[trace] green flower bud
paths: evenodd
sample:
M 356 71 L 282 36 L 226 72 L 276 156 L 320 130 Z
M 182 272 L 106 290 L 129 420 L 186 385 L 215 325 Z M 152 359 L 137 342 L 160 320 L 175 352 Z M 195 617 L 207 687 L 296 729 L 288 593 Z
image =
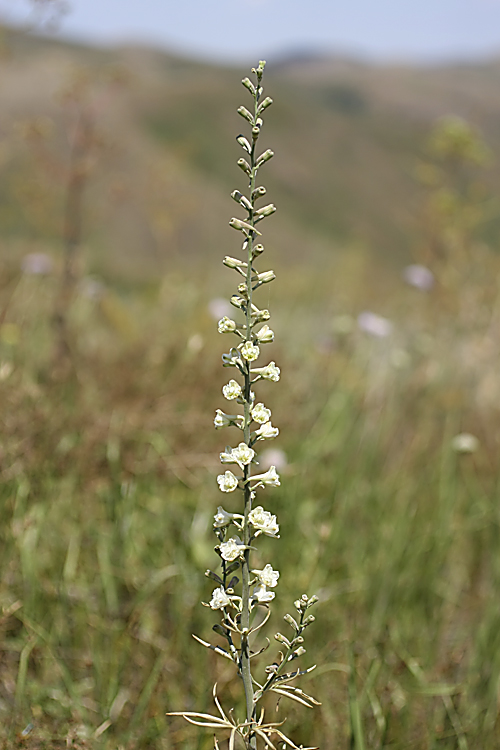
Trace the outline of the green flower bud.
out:
M 271 215 L 277 211 L 275 204 L 269 204 L 262 208 L 257 210 L 254 215 L 255 219 L 259 221 L 266 217 Z
M 249 234 L 249 233 L 253 232 L 259 235 L 261 234 L 257 229 L 248 223 L 242 220 L 233 217 L 228 224 L 235 229 Z
M 259 197 L 263 197 L 266 193 L 267 192 L 265 187 L 263 186 L 259 186 L 252 191 L 252 195 L 251 196 L 253 200 Z
M 247 161 L 243 158 L 240 158 L 237 162 L 237 164 L 249 177 L 251 173 L 251 168 Z
M 251 152 L 251 148 L 250 144 L 246 138 L 242 135 L 238 135 L 236 139 L 236 140 L 239 144 L 246 152 L 250 154 Z
M 267 108 L 273 104 L 273 101 L 271 97 L 266 97 L 259 106 L 257 111 L 259 115 Z
M 299 628 L 298 624 L 294 618 L 289 614 L 286 614 L 283 619 L 297 631 L 299 630 Z
M 254 96 L 256 92 L 256 90 L 254 84 L 252 83 L 248 77 L 245 77 L 242 81 L 243 86 L 245 86 Z
M 225 256 L 222 262 L 227 267 L 232 269 L 243 268 L 247 268 L 247 263 L 233 257 L 229 256 Z
M 254 121 L 254 118 L 250 112 L 243 106 L 240 106 L 237 110 L 238 114 L 248 121 L 252 125 Z
M 274 155 L 274 153 L 271 149 L 267 149 L 266 151 L 261 154 L 258 158 L 256 162 L 256 166 L 258 167 L 262 166 L 265 162 L 269 161 Z
M 264 252 L 264 247 L 262 244 L 258 244 L 253 247 L 253 256 L 254 258 L 259 256 L 260 255 Z
M 291 644 L 289 640 L 284 636 L 280 633 L 276 633 L 274 637 L 279 642 L 287 646 L 287 647 L 291 647 Z

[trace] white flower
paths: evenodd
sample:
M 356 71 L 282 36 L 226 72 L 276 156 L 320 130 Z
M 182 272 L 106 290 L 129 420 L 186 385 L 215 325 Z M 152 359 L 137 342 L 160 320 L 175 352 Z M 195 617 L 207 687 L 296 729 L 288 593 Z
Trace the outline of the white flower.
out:
M 403 272 L 403 278 L 408 284 L 422 291 L 428 291 L 434 286 L 434 275 L 427 267 L 417 264 L 406 266 Z
M 238 382 L 233 379 L 231 379 L 228 384 L 224 385 L 222 389 L 223 394 L 225 398 L 229 400 L 233 400 L 238 398 L 242 395 L 242 391 L 241 387 Z
M 247 341 L 240 347 L 240 352 L 244 359 L 250 362 L 255 361 L 259 357 L 260 351 L 259 346 L 255 345 L 251 341 Z
M 222 609 L 230 604 L 230 597 L 226 593 L 222 586 L 213 591 L 212 598 L 209 605 L 213 610 Z
M 263 424 L 271 419 L 271 410 L 265 407 L 263 403 L 258 403 L 252 408 L 251 415 L 253 420 L 261 424 Z
M 243 467 L 250 464 L 255 455 L 255 451 L 243 442 L 241 442 L 237 447 L 232 449 L 230 448 L 220 454 L 220 459 L 222 463 L 237 463 L 243 470 Z
M 453 450 L 459 453 L 473 453 L 477 451 L 480 445 L 477 437 L 469 433 L 460 433 L 453 438 L 451 442 Z
M 274 465 L 272 465 L 267 472 L 257 475 L 252 476 L 250 479 L 253 481 L 257 481 L 262 484 L 266 486 L 280 486 L 279 476 Z
M 275 593 L 267 591 L 266 586 L 262 584 L 258 584 L 254 589 L 253 593 L 252 598 L 260 603 L 265 603 L 270 601 L 275 598 Z
M 236 324 L 233 320 L 226 316 L 223 316 L 218 322 L 218 333 L 230 333 L 236 331 Z
M 272 439 L 278 436 L 279 432 L 278 428 L 272 426 L 271 422 L 267 422 L 261 426 L 256 432 L 257 439 Z
M 280 369 L 276 366 L 274 360 L 265 367 L 261 368 L 257 368 L 251 369 L 251 372 L 260 375 L 261 378 L 269 380 L 273 382 L 278 382 L 280 378 Z
M 363 311 L 358 317 L 357 321 L 359 329 L 364 332 L 377 338 L 386 338 L 393 332 L 393 325 L 391 321 L 370 311 Z
M 249 522 L 259 531 L 269 536 L 279 538 L 279 526 L 277 523 L 276 516 L 265 510 L 260 505 L 249 512 Z
M 230 415 L 223 412 L 219 409 L 216 410 L 216 415 L 214 419 L 214 424 L 217 430 L 218 429 L 229 426 L 234 425 L 239 427 L 241 422 L 243 421 L 243 417 L 240 415 Z
M 257 340 L 261 343 L 269 343 L 273 342 L 274 338 L 274 333 L 266 323 L 256 334 Z
M 217 512 L 214 516 L 214 522 L 213 526 L 216 528 L 222 528 L 230 524 L 233 519 L 242 519 L 243 515 L 230 513 L 224 510 L 222 506 L 218 506 Z M 231 472 L 226 472 L 227 474 L 231 474 Z
M 238 537 L 234 537 L 229 540 L 220 544 L 219 548 L 221 556 L 224 560 L 228 562 L 232 562 L 241 556 L 242 552 L 246 548 L 242 541 Z
M 268 564 L 261 570 L 252 570 L 252 573 L 256 575 L 260 583 L 266 586 L 273 588 L 277 585 L 280 574 L 277 570 L 273 570 L 272 566 Z
M 220 490 L 227 493 L 233 491 L 237 488 L 238 484 L 238 480 L 234 474 L 230 471 L 226 471 L 225 474 L 218 475 L 217 480 Z

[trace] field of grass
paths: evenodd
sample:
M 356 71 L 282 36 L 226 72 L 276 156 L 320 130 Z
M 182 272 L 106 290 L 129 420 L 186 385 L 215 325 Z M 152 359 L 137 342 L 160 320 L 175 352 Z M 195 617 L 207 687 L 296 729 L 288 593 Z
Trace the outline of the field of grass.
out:
M 151 113 L 143 100 L 135 112 L 153 136 L 173 150 L 153 172 L 133 172 L 132 167 L 159 152 L 131 136 L 128 166 L 115 188 L 119 194 L 148 184 L 147 196 L 135 206 L 149 228 L 126 239 L 146 242 L 133 264 L 118 243 L 106 247 L 106 210 L 106 177 L 90 177 L 82 265 L 67 319 L 68 354 L 62 359 L 53 322 L 63 263 L 56 232 L 63 188 L 53 177 L 59 154 L 53 141 L 46 147 L 28 133 L 13 161 L 6 160 L 9 205 L 19 211 L 2 235 L 0 287 L 0 746 L 10 749 L 207 750 L 214 739 L 166 711 L 212 711 L 211 683 L 241 710 L 243 697 L 232 670 L 193 640 L 192 633 L 209 640 L 216 617 L 200 605 L 212 595 L 204 571 L 214 563 L 212 520 L 220 498 L 215 479 L 226 437 L 212 428 L 227 374 L 219 360 L 224 347 L 209 306 L 232 292 L 232 275 L 219 264 L 231 241 L 226 225 L 231 209 L 216 191 L 228 180 L 239 181 L 232 151 L 215 146 L 196 118 L 204 79 L 194 88 L 191 66 L 184 61 L 177 79 L 163 58 L 155 62 L 177 86 L 177 112 Z M 280 384 L 260 389 L 281 432 L 275 445 L 287 457 L 281 484 L 267 501 L 281 524 L 281 541 L 273 546 L 273 564 L 282 572 L 273 617 L 274 632 L 300 593 L 319 595 L 303 665 L 318 664 L 301 686 L 322 702 L 318 709 L 289 707 L 285 732 L 297 742 L 331 750 L 495 750 L 500 747 L 500 523 L 498 462 L 500 415 L 498 258 L 496 245 L 484 242 L 496 202 L 474 175 L 480 161 L 474 139 L 452 132 L 445 154 L 435 142 L 434 163 L 426 166 L 428 198 L 419 230 L 409 239 L 435 274 L 435 286 L 428 292 L 405 286 L 399 270 L 365 247 L 346 226 L 335 236 L 327 202 L 343 191 L 326 180 L 321 203 L 298 208 L 306 183 L 286 202 L 287 165 L 270 180 L 280 192 L 286 219 L 271 218 L 267 258 L 279 278 L 260 298 L 271 309 L 276 340 L 267 351 L 283 371 Z M 337 83 L 309 94 L 343 117 L 361 117 L 366 109 L 361 94 Z M 292 139 L 293 69 L 271 138 Z M 370 335 L 357 320 L 365 310 L 386 317 L 382 335 Z M 382 173 L 390 181 L 409 135 L 401 134 Z M 233 109 L 239 104 L 236 83 L 231 95 L 226 70 L 217 99 Z M 23 258 L 42 249 L 53 266 L 35 274 Z M 314 182 L 320 159 L 313 137 L 306 149 L 314 163 L 306 179 Z M 387 113 L 375 116 L 370 125 L 384 138 Z M 113 148 L 98 159 L 116 177 Z M 157 263 L 154 245 L 178 248 Z M 329 118 L 315 122 L 315 132 L 327 137 Z M 215 109 L 205 121 L 211 133 L 219 125 Z M 355 136 L 358 170 L 364 124 Z M 218 189 L 201 202 L 211 176 Z M 368 152 L 385 164 L 378 146 Z M 361 185 L 353 172 L 349 189 Z M 23 214 L 32 222 L 21 232 Z

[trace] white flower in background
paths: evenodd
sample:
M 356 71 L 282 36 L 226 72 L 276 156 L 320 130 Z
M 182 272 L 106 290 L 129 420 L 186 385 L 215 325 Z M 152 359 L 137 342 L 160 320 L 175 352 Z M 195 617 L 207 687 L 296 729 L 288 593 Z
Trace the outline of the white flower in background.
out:
M 370 311 L 365 311 L 359 314 L 357 321 L 359 329 L 364 332 L 377 338 L 386 338 L 393 332 L 393 325 L 391 321 Z
M 219 409 L 216 410 L 216 415 L 214 419 L 214 426 L 218 429 L 229 426 L 233 425 L 237 426 L 241 426 L 240 424 L 243 420 L 243 415 L 230 415 L 223 412 Z
M 229 605 L 231 601 L 229 597 L 222 586 L 213 591 L 212 598 L 209 605 L 213 610 L 222 609 Z
M 238 537 L 234 537 L 229 540 L 220 544 L 219 548 L 221 556 L 224 560 L 228 562 L 232 562 L 241 556 L 242 553 L 246 547 Z
M 266 486 L 280 486 L 279 476 L 274 465 L 272 465 L 267 472 L 260 474 L 254 475 L 250 478 L 252 481 L 256 481 Z
M 257 374 L 262 378 L 274 382 L 278 382 L 280 378 L 280 368 L 276 366 L 274 360 L 266 366 L 262 368 L 257 368 L 251 369 L 251 372 Z
M 230 513 L 224 510 L 222 506 L 218 506 L 217 512 L 214 516 L 214 522 L 213 526 L 216 528 L 222 528 L 228 525 L 235 519 L 243 519 L 243 516 L 239 514 Z M 229 474 L 232 472 L 227 472 L 225 473 Z
M 224 397 L 228 400 L 233 400 L 240 397 L 242 395 L 242 391 L 241 387 L 238 382 L 233 379 L 231 379 L 228 384 L 224 385 L 222 390 Z
M 272 426 L 271 422 L 266 422 L 256 431 L 256 435 L 258 440 L 267 439 L 272 439 L 278 436 L 279 432 L 278 428 Z
M 259 454 L 259 464 L 262 469 L 267 469 L 274 465 L 278 470 L 282 471 L 286 469 L 288 465 L 288 460 L 285 452 L 282 450 L 274 448 L 268 448 Z
M 23 259 L 21 266 L 23 273 L 29 275 L 50 275 L 54 268 L 54 262 L 51 256 L 42 252 L 28 253 Z
M 225 316 L 218 321 L 218 333 L 233 333 L 236 329 L 236 325 L 235 321 L 226 316 Z
M 451 440 L 452 449 L 458 453 L 470 454 L 475 452 L 479 449 L 480 445 L 478 438 L 470 433 L 460 433 Z
M 277 523 L 276 516 L 267 511 L 265 511 L 261 505 L 249 512 L 249 521 L 257 530 L 269 536 L 279 538 L 279 526 Z
M 274 341 L 274 332 L 270 329 L 268 325 L 266 324 L 256 333 L 256 337 L 259 343 L 270 343 Z
M 229 301 L 223 298 L 213 298 L 208 304 L 208 311 L 210 315 L 214 320 L 218 320 L 225 316 L 230 316 L 234 311 L 234 309 L 229 302 Z
M 275 593 L 267 591 L 266 586 L 262 584 L 258 584 L 254 589 L 252 597 L 255 600 L 260 603 L 267 603 L 275 598 Z
M 226 471 L 224 474 L 218 475 L 217 480 L 220 490 L 227 493 L 233 491 L 237 488 L 238 484 L 238 480 L 234 474 L 230 471 Z
M 259 346 L 255 345 L 251 341 L 247 341 L 240 347 L 240 352 L 244 359 L 250 362 L 255 361 L 259 357 L 260 351 Z
M 406 267 L 403 272 L 403 278 L 409 285 L 422 291 L 430 291 L 434 284 L 434 274 L 426 267 L 419 264 L 414 264 Z
M 280 574 L 277 570 L 273 570 L 272 566 L 270 564 L 266 564 L 266 566 L 261 570 L 252 570 L 252 573 L 256 575 L 260 583 L 272 588 L 276 587 Z
M 251 411 L 251 415 L 254 421 L 258 422 L 259 424 L 263 424 L 267 422 L 271 419 L 271 410 L 265 407 L 263 403 L 257 403 Z

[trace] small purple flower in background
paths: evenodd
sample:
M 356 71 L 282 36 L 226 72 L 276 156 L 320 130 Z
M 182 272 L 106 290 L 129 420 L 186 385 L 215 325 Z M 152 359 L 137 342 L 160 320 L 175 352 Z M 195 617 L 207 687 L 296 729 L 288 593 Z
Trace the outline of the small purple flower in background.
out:
M 22 268 L 22 272 L 28 275 L 49 275 L 52 273 L 54 265 L 52 258 L 48 254 L 40 252 L 28 253 L 23 259 L 21 267 Z
M 370 311 L 365 311 L 360 313 L 357 319 L 358 327 L 361 331 L 378 338 L 386 338 L 393 332 L 393 325 L 391 321 Z
M 414 264 L 406 267 L 403 272 L 403 278 L 407 284 L 422 291 L 430 291 L 434 284 L 434 276 L 429 269 L 422 265 Z

